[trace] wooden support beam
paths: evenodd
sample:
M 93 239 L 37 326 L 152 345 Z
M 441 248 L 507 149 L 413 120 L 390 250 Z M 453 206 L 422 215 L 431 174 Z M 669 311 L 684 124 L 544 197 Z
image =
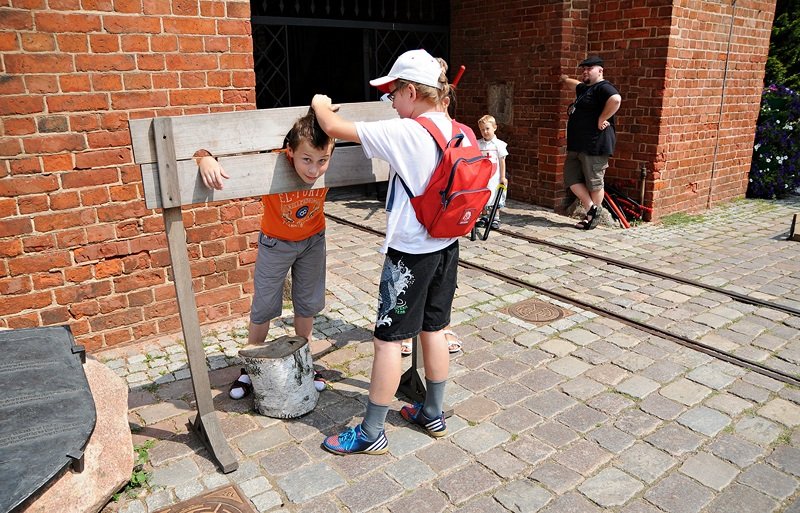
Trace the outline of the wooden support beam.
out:
M 161 206 L 165 208 L 180 206 L 180 176 L 175 153 L 174 140 L 172 125 L 172 117 L 156 118 L 153 123 L 154 135 L 154 141 L 157 154 L 159 158 L 159 168 L 163 171 L 158 175 L 159 185 L 159 196 L 161 200 Z
M 225 474 L 238 469 L 238 462 L 223 435 L 216 414 L 212 399 L 205 352 L 202 345 L 199 319 L 197 311 L 186 242 L 186 234 L 180 206 L 163 209 L 163 215 L 179 311 L 198 414 L 191 426 L 205 444 L 209 451 L 217 461 Z
M 800 214 L 794 214 L 791 226 L 789 235 L 787 239 L 788 240 L 796 241 L 800 241 Z
M 175 154 L 172 119 L 167 117 L 154 119 L 154 141 L 159 161 L 159 196 L 164 207 L 163 214 L 174 283 L 194 393 L 198 411 L 197 417 L 190 425 L 204 443 L 225 474 L 238 469 L 238 462 L 224 437 L 214 409 L 205 355 L 201 340 L 201 333 L 194 294 L 186 241 L 186 234 L 180 204 L 180 182 Z

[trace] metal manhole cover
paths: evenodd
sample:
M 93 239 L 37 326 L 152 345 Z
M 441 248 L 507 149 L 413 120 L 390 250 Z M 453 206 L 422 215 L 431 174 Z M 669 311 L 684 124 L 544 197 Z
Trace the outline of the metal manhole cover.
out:
M 156 513 L 255 513 L 247 500 L 242 497 L 241 493 L 235 485 L 230 485 L 212 491 L 205 494 L 157 511 Z
M 560 308 L 545 302 L 535 299 L 529 299 L 515 304 L 508 307 L 508 314 L 528 322 L 541 323 L 549 322 L 559 319 L 564 316 L 564 311 Z

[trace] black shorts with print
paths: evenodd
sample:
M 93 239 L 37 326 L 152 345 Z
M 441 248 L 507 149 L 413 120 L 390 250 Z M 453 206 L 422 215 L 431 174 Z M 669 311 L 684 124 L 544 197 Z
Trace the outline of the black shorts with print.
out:
M 409 254 L 389 248 L 385 258 L 379 289 L 379 305 L 374 334 L 375 338 L 385 341 L 398 341 L 414 337 L 422 331 L 432 332 L 443 329 L 450 323 L 451 307 L 457 283 L 459 249 L 457 240 L 448 247 L 432 253 L 420 254 Z

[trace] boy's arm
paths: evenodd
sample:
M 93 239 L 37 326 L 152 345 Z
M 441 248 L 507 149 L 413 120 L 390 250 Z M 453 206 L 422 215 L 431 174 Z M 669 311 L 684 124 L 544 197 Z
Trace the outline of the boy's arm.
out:
M 336 113 L 338 106 L 333 105 L 331 100 L 328 96 L 317 94 L 312 99 L 311 106 L 314 110 L 317 121 L 321 127 L 329 136 L 351 142 L 361 143 L 354 123 L 343 118 Z
M 507 185 L 508 183 L 506 175 L 506 157 L 501 157 L 499 160 L 499 165 L 500 181 L 503 185 Z
M 195 162 L 198 166 L 200 174 L 206 187 L 219 190 L 223 189 L 223 185 L 222 178 L 229 178 L 223 167 L 219 163 L 208 150 L 201 149 L 195 152 L 193 156 Z

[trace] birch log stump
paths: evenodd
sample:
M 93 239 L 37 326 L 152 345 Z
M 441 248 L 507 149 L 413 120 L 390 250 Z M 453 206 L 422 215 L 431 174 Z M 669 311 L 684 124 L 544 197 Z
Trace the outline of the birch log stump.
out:
M 294 418 L 306 414 L 314 408 L 318 400 L 319 394 L 314 385 L 314 369 L 307 338 L 283 336 L 262 347 L 251 349 L 242 349 L 239 354 L 252 381 L 256 409 L 263 415 L 276 418 Z

